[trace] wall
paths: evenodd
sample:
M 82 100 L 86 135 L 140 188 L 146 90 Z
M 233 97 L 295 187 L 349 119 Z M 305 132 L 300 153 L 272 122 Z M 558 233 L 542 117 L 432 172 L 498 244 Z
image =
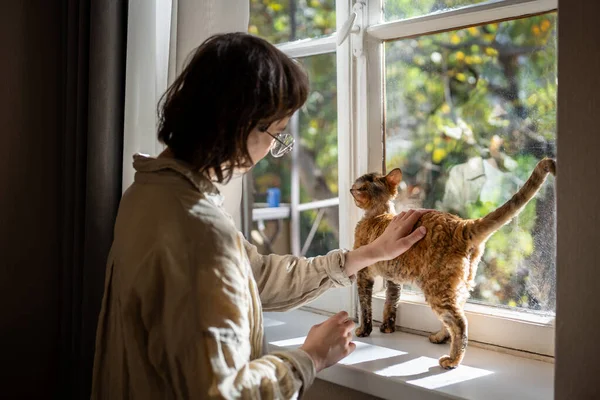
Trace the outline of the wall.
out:
M 600 15 L 600 2 L 584 0 L 559 0 L 559 54 L 558 147 L 557 200 L 558 213 L 557 226 L 558 237 L 557 256 L 557 308 L 555 394 L 555 399 L 585 399 L 600 398 L 600 390 L 598 386 L 600 346 L 598 335 L 600 331 L 600 249 L 598 245 L 600 236 L 600 189 L 599 184 L 600 168 L 598 162 L 600 150 L 600 35 L 598 28 L 598 19 Z
M 52 1 L 3 1 L 0 6 L 0 51 L 2 58 L 0 65 L 0 124 L 2 143 L 0 147 L 0 327 L 1 359 L 4 366 L 0 381 L 2 398 L 41 398 L 43 394 L 53 393 L 57 386 L 59 297 L 60 286 L 58 192 L 61 167 L 59 161 L 61 132 L 59 108 L 61 104 L 60 72 L 61 10 Z
M 205 0 L 201 2 L 194 0 L 177 0 L 177 6 L 176 51 L 174 55 L 176 68 L 176 73 L 181 72 L 191 52 L 212 35 L 229 32 L 246 32 L 249 22 L 249 2 L 245 0 Z M 227 185 L 217 185 L 225 200 L 224 207 L 234 219 L 237 227 L 241 230 L 241 216 L 240 209 L 242 194 L 242 179 L 238 176 L 230 181 Z
M 157 140 L 156 128 L 157 118 L 157 104 L 169 85 L 183 69 L 190 55 L 201 43 L 213 34 L 247 30 L 249 19 L 249 4 L 247 0 L 129 0 L 125 124 L 123 171 L 123 192 L 127 189 L 134 179 L 134 170 L 132 166 L 132 154 L 139 152 L 153 156 L 159 155 L 165 147 Z M 239 229 L 241 229 L 240 205 L 242 194 L 242 178 L 233 179 L 226 185 L 217 185 L 225 199 L 224 207 L 233 217 Z

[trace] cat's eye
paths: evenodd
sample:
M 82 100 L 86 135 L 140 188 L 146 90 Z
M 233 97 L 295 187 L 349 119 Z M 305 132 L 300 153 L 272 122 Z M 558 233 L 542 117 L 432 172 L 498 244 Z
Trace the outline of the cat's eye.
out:
M 365 187 L 360 187 L 362 188 L 354 189 L 350 189 L 350 193 L 353 194 L 356 192 L 363 192 L 367 190 Z

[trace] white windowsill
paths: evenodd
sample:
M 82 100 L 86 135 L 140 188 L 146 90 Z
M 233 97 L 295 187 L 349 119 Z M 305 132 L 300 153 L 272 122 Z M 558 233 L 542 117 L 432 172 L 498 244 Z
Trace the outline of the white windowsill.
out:
M 369 338 L 355 338 L 357 350 L 339 364 L 320 372 L 319 378 L 375 396 L 387 399 L 482 399 L 488 400 L 523 399 L 553 399 L 553 384 L 554 364 L 469 346 L 463 364 L 454 370 L 446 371 L 438 366 L 438 358 L 448 352 L 449 345 L 436 345 L 429 343 L 426 337 L 400 332 L 383 335 L 380 331 L 375 327 Z M 302 343 L 310 327 L 327 319 L 326 316 L 299 310 L 285 313 L 265 313 L 265 333 L 271 349 L 296 348 Z

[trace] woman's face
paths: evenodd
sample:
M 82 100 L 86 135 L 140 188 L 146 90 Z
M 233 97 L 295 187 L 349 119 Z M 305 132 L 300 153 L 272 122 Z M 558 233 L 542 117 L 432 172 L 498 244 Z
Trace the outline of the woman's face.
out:
M 270 133 L 275 136 L 284 131 L 289 121 L 289 117 L 273 122 L 267 129 L 269 133 L 259 130 L 265 127 L 258 126 L 254 128 L 248 137 L 247 147 L 253 163 L 255 165 L 267 155 L 275 139 L 269 134 Z

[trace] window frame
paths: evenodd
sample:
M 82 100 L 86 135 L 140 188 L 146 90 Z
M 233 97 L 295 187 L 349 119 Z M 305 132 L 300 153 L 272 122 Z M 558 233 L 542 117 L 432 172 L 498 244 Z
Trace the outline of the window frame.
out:
M 537 15 L 558 10 L 558 0 L 503 0 L 486 2 L 438 13 L 400 20 L 383 22 L 382 0 L 365 0 L 367 19 L 363 55 L 356 59 L 357 96 L 362 96 L 369 101 L 354 110 L 357 119 L 367 119 L 355 126 L 370 134 L 365 143 L 368 147 L 359 147 L 353 150 L 364 153 L 369 171 L 386 171 L 385 160 L 385 115 L 383 47 L 386 42 L 465 28 L 470 26 Z M 546 317 L 533 313 L 471 303 L 465 305 L 465 313 L 469 322 L 469 341 L 527 352 L 544 357 L 554 357 L 554 317 Z M 397 324 L 402 329 L 418 333 L 428 334 L 439 329 L 440 323 L 420 294 L 403 291 L 398 309 Z M 385 298 L 374 294 L 372 301 L 373 320 L 381 322 Z M 359 306 L 355 299 L 355 310 L 357 318 Z

